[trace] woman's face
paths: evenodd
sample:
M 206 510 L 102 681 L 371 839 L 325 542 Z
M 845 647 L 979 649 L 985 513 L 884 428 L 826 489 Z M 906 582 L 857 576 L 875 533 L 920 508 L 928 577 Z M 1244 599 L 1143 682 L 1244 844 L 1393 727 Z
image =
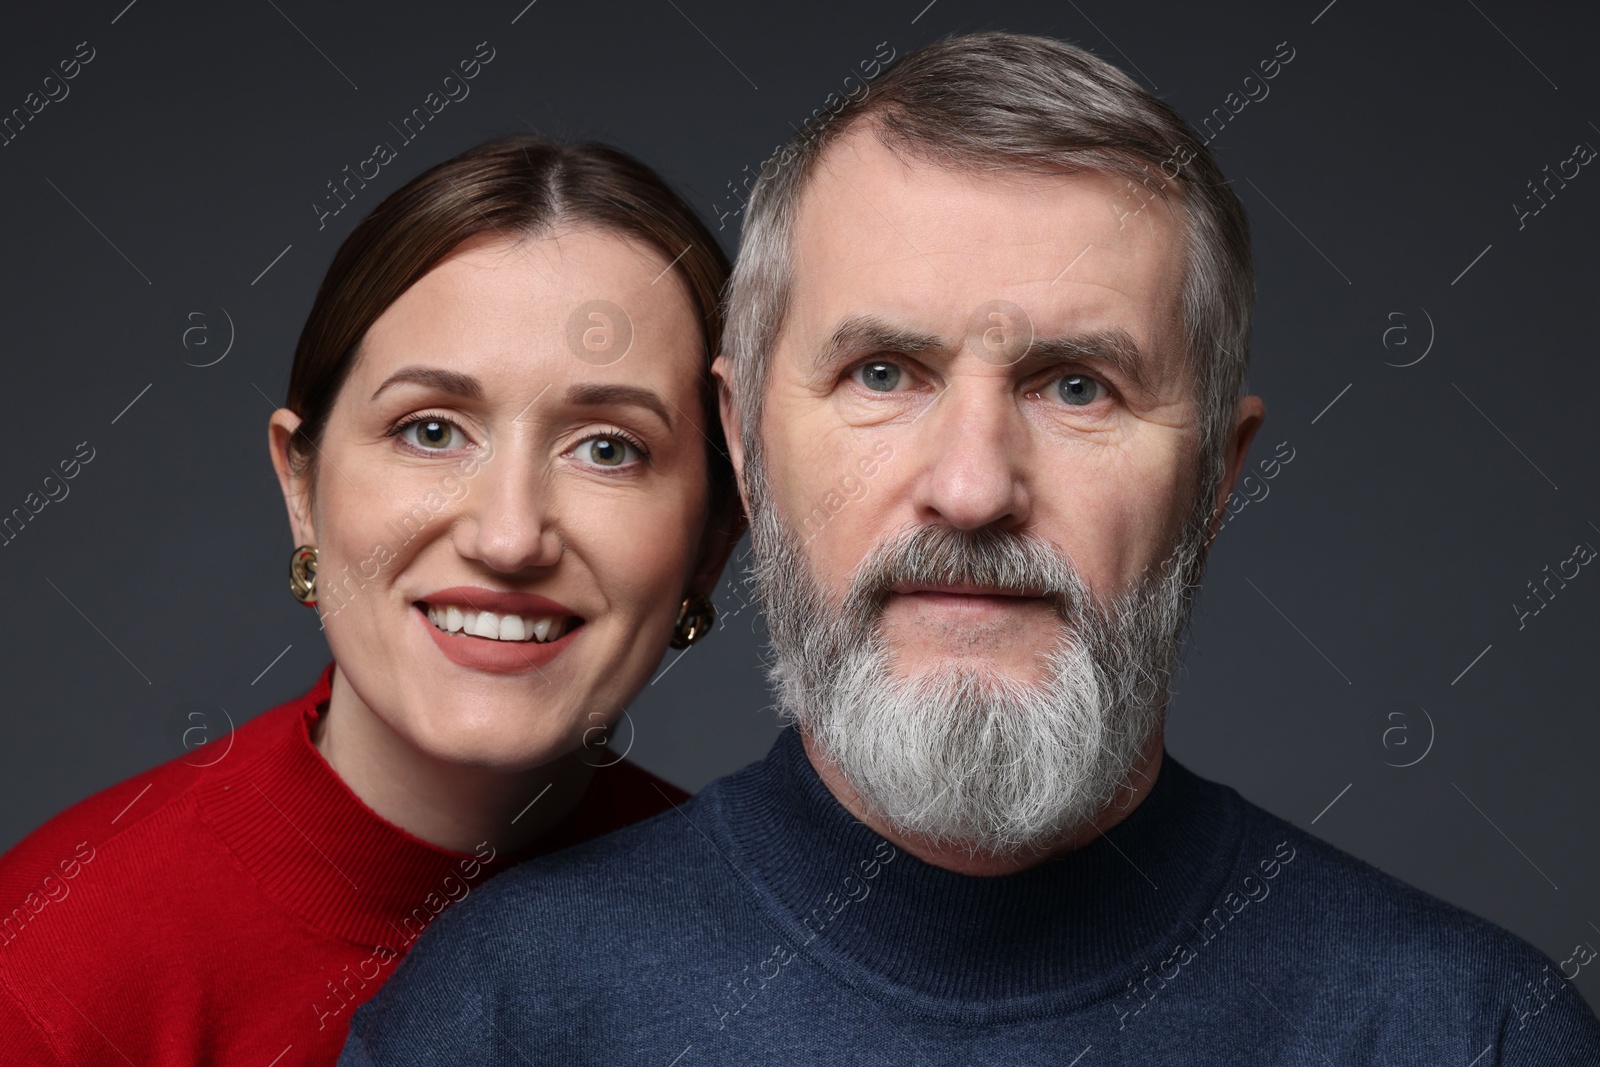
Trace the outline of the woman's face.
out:
M 513 770 L 532 768 L 574 750 L 588 732 L 615 721 L 660 660 L 687 589 L 709 590 L 702 550 L 708 500 L 700 324 L 684 284 L 660 254 L 611 233 L 581 230 L 514 242 L 493 235 L 468 241 L 400 296 L 371 326 L 331 412 L 316 457 L 316 484 L 309 514 L 290 505 L 297 539 L 318 546 L 317 605 L 338 668 L 370 712 L 418 748 L 448 762 Z

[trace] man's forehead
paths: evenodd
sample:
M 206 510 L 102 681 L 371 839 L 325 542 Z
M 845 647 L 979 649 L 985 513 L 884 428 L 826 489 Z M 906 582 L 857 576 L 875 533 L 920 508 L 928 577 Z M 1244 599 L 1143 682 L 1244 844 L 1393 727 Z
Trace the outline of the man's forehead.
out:
M 993 175 L 937 166 L 892 150 L 866 131 L 852 131 L 825 153 L 798 207 L 791 311 L 811 347 L 826 348 L 853 319 L 876 318 L 902 332 L 937 336 L 959 347 L 973 316 L 995 305 L 1021 314 L 1038 337 L 1066 337 L 1120 329 L 1146 361 L 1182 344 L 1179 309 L 1184 241 L 1175 239 L 1167 207 L 1148 206 L 1131 218 L 1117 179 L 1100 173 L 1044 174 L 1020 170 Z M 992 323 L 1006 330 L 1020 324 L 1000 318 Z
M 838 232 L 832 223 L 842 213 L 893 225 L 909 212 L 928 211 L 931 220 L 950 223 L 949 207 L 992 223 L 997 212 L 982 213 L 982 200 L 995 209 L 1030 207 L 1037 213 L 1061 213 L 1065 196 L 1076 193 L 1093 212 L 1083 221 L 1100 223 L 1108 240 L 1116 235 L 1127 241 L 1150 230 L 1181 223 L 1177 210 L 1183 198 L 1181 190 L 1155 170 L 1128 159 L 1128 175 L 1102 166 L 1029 164 L 941 159 L 934 150 L 900 146 L 870 122 L 861 122 L 830 144 L 816 160 L 795 205 L 796 231 L 824 237 Z M 1032 228 L 1025 235 L 1037 238 L 1048 237 Z

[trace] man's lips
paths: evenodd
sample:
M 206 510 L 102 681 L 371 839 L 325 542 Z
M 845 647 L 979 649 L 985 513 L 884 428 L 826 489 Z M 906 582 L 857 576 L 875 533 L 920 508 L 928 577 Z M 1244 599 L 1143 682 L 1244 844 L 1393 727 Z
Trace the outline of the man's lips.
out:
M 958 596 L 982 598 L 1042 599 L 1046 596 L 1042 591 L 1019 588 L 1006 588 L 958 583 L 928 584 L 920 583 L 894 583 L 889 586 L 890 594 L 907 595 L 928 594 L 942 596 Z
M 1017 620 L 1032 616 L 1042 610 L 1055 611 L 1054 601 L 1041 592 L 1029 589 L 974 585 L 963 583 L 895 583 L 890 585 L 886 608 L 899 604 L 899 611 L 926 618 L 929 612 L 936 613 L 936 617 L 963 620 L 971 624 Z

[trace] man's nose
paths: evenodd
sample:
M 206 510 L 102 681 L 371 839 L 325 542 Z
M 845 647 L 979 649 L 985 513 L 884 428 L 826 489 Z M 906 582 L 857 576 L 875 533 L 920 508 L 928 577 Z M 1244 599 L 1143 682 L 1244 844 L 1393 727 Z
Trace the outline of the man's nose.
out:
M 988 377 L 953 380 L 920 418 L 916 446 L 922 467 L 914 482 L 914 504 L 921 520 L 939 519 L 959 529 L 974 529 L 993 524 L 1009 527 L 1027 522 L 1030 502 L 1025 470 L 1027 426 L 1007 385 Z

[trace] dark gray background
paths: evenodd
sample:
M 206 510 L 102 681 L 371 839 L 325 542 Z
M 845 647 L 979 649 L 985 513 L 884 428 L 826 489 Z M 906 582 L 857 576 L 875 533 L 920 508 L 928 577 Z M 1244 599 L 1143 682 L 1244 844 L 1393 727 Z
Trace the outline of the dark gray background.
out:
M 1260 280 L 1252 385 L 1269 407 L 1253 460 L 1286 440 L 1296 456 L 1219 536 L 1170 718 L 1170 750 L 1194 768 L 1395 875 L 1509 927 L 1561 961 L 1580 941 L 1600 945 L 1600 839 L 1594 783 L 1599 576 L 1588 566 L 1520 631 L 1514 605 L 1583 540 L 1600 547 L 1593 315 L 1600 168 L 1587 167 L 1520 229 L 1513 205 L 1583 140 L 1600 147 L 1593 13 L 1491 0 L 1395 5 L 1359 0 L 1212 4 L 935 0 L 737 4 L 705 0 L 443 4 L 114 0 L 9 11 L 0 38 L 0 113 L 9 112 L 85 39 L 97 55 L 0 155 L 6 240 L 3 293 L 7 433 L 0 514 L 18 506 L 84 440 L 96 457 L 0 554 L 9 609 L 0 621 L 6 683 L 0 847 L 70 804 L 304 690 L 328 657 L 312 617 L 285 590 L 290 536 L 266 451 L 265 419 L 284 394 L 293 346 L 326 263 L 361 214 L 419 170 L 486 138 L 521 128 L 614 142 L 659 168 L 711 222 L 739 205 L 729 190 L 885 40 L 899 52 L 952 32 L 996 27 L 1058 35 L 1111 58 L 1198 124 L 1287 40 L 1295 58 L 1212 142 L 1252 217 Z M 682 658 L 671 652 L 631 712 L 633 758 L 690 789 L 761 754 L 775 731 L 762 673 L 763 627 L 732 569 L 717 596 L 726 625 Z M 343 166 L 357 161 L 483 40 L 497 51 L 465 101 L 448 106 L 356 202 L 319 232 L 312 205 Z M 1600 986 L 1591 966 L 1575 982 L 1594 1003 Z M 718 233 L 732 253 L 738 218 Z

